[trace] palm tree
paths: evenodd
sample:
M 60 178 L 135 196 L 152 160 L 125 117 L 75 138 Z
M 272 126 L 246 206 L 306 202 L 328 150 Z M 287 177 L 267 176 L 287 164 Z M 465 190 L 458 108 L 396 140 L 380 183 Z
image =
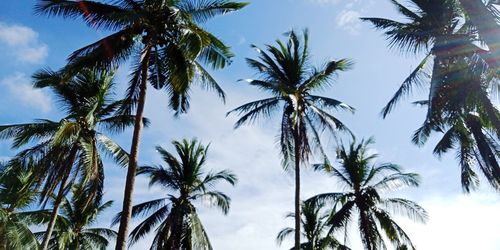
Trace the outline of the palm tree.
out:
M 462 172 L 462 183 L 465 191 L 469 191 L 472 185 L 475 173 L 469 167 L 476 161 L 493 188 L 500 189 L 500 167 L 496 158 L 498 145 L 497 141 L 489 139 L 484 130 L 492 130 L 495 135 L 500 136 L 500 113 L 490 100 L 489 91 L 496 82 L 495 68 L 488 67 L 488 52 L 475 45 L 477 38 L 473 26 L 469 19 L 464 16 L 460 4 L 454 0 L 441 0 L 437 1 L 421 0 L 412 0 L 413 7 L 407 7 L 394 0 L 393 3 L 401 14 L 409 21 L 403 22 L 379 18 L 362 18 L 374 24 L 376 28 L 384 30 L 386 37 L 390 40 L 390 44 L 399 48 L 404 51 L 418 52 L 425 51 L 427 55 L 414 71 L 405 80 L 394 96 L 381 112 L 385 118 L 400 100 L 411 92 L 414 87 L 425 85 L 429 77 L 427 73 L 427 65 L 430 58 L 434 58 L 430 78 L 429 99 L 417 103 L 427 105 L 427 116 L 421 128 L 416 131 L 413 141 L 419 145 L 423 145 L 431 133 L 435 131 L 444 133 L 443 142 L 449 144 L 440 146 L 436 153 L 440 154 L 445 152 L 459 142 L 463 150 L 458 154 Z M 457 136 L 450 136 L 458 130 L 453 129 L 449 134 L 445 132 L 449 127 L 454 127 L 459 130 L 464 127 L 463 133 L 465 137 L 459 140 Z M 470 137 L 467 133 L 473 134 L 474 138 Z M 481 113 L 479 117 L 473 113 Z M 469 123 L 462 126 L 463 121 Z
M 325 203 L 309 202 L 303 202 L 301 212 L 302 213 L 301 220 L 302 229 L 303 229 L 302 235 L 307 241 L 301 244 L 301 250 L 326 250 L 330 249 L 337 250 L 347 250 L 351 249 L 343 245 L 331 235 L 327 234 L 328 230 L 328 226 L 327 222 L 330 215 L 324 212 Z M 281 245 L 283 241 L 295 231 L 293 228 L 287 227 L 280 231 L 276 239 L 278 244 Z M 294 213 L 289 213 L 286 218 L 293 218 L 295 217 Z
M 154 88 L 166 90 L 170 99 L 170 107 L 178 113 L 186 112 L 189 107 L 189 89 L 192 82 L 199 82 L 203 87 L 215 90 L 223 100 L 225 94 L 215 80 L 201 64 L 208 64 L 214 69 L 224 68 L 233 56 L 225 44 L 200 26 L 213 17 L 240 9 L 248 4 L 225 0 L 204 1 L 188 0 L 155 0 L 147 1 L 129 0 L 119 1 L 112 4 L 83 0 L 40 0 L 36 8 L 36 13 L 61 16 L 69 18 L 82 18 L 90 27 L 109 29 L 112 34 L 94 43 L 75 51 L 69 58 L 69 69 L 85 66 L 109 67 L 111 65 L 121 63 L 129 58 L 133 58 L 131 78 L 127 93 L 127 103 L 121 112 L 129 114 L 136 108 L 136 115 L 130 153 L 130 158 L 124 192 L 123 210 L 124 215 L 120 224 L 116 250 L 124 250 L 127 242 L 128 226 L 131 217 L 132 197 L 137 167 L 143 113 L 146 99 L 147 81 L 151 83 Z
M 342 145 L 337 151 L 337 156 L 340 165 L 336 168 L 328 164 L 320 164 L 313 166 L 316 170 L 325 172 L 330 174 L 345 187 L 345 192 L 325 193 L 314 196 L 308 202 L 333 202 L 334 205 L 328 223 L 331 228 L 329 234 L 340 228 L 345 228 L 356 214 L 358 218 L 358 227 L 364 247 L 368 250 L 387 249 L 381 234 L 380 229 L 396 248 L 408 247 L 415 250 L 415 247 L 406 233 L 392 218 L 394 213 L 401 215 L 420 222 L 426 222 L 427 214 L 425 210 L 413 201 L 400 198 L 382 198 L 381 192 L 394 190 L 404 187 L 416 187 L 420 184 L 418 174 L 402 172 L 401 167 L 391 163 L 375 164 L 371 163 L 379 156 L 375 154 L 369 154 L 369 145 L 374 142 L 371 138 L 358 144 L 354 140 L 347 149 Z M 336 206 L 340 207 L 337 211 Z
M 27 159 L 33 159 L 37 168 L 35 177 L 38 181 L 38 185 L 43 185 L 41 192 L 43 204 L 58 189 L 54 203 L 51 217 L 43 243 L 42 248 L 47 250 L 47 245 L 56 221 L 60 203 L 62 202 L 64 195 L 76 180 L 83 185 L 90 185 L 93 189 L 88 197 L 88 202 L 102 195 L 104 176 L 104 169 L 101 153 L 109 155 L 119 164 L 123 166 L 128 164 L 128 154 L 117 144 L 105 135 L 102 131 L 113 133 L 122 131 L 128 126 L 134 123 L 135 117 L 131 115 L 115 115 L 114 112 L 121 106 L 123 101 L 113 101 L 111 97 L 114 85 L 113 80 L 114 73 L 89 69 L 85 69 L 68 79 L 65 77 L 64 73 L 45 70 L 34 75 L 35 87 L 44 88 L 50 88 L 54 93 L 66 116 L 59 121 L 54 121 L 42 119 L 32 123 L 0 126 L 0 139 L 13 139 L 13 148 L 19 148 L 34 142 L 35 145 L 22 151 L 16 156 L 18 162 Z M 143 119 L 144 124 L 148 121 Z
M 87 197 L 92 190 L 80 185 L 76 185 L 72 187 L 72 195 L 69 201 L 66 197 L 61 205 L 62 209 L 62 213 L 57 219 L 55 229 L 49 241 L 49 249 L 87 249 L 85 250 L 97 249 L 104 250 L 108 245 L 110 239 L 116 238 L 117 233 L 113 230 L 106 228 L 91 228 L 90 226 L 96 222 L 98 216 L 106 209 L 112 206 L 113 201 L 108 201 L 104 203 L 101 202 L 100 198 L 88 204 Z M 47 232 L 39 232 L 35 234 L 38 238 L 44 238 Z
M 353 108 L 337 100 L 312 94 L 312 92 L 324 89 L 331 84 L 331 80 L 340 71 L 344 71 L 350 68 L 351 62 L 346 59 L 335 61 L 330 61 L 319 69 L 312 67 L 309 61 L 308 34 L 305 30 L 302 42 L 293 30 L 288 34 L 288 40 L 286 44 L 281 41 L 277 41 L 278 46 L 266 45 L 268 53 L 253 45 L 259 54 L 259 60 L 247 58 L 247 63 L 260 74 L 260 78 L 246 80 L 249 84 L 257 87 L 271 94 L 271 97 L 245 104 L 229 112 L 229 114 L 234 112 L 241 116 L 235 125 L 235 129 L 246 123 L 252 122 L 259 118 L 272 116 L 272 112 L 283 108 L 280 133 L 280 143 L 284 166 L 288 168 L 289 163 L 294 162 L 295 178 L 295 249 L 300 249 L 300 163 L 308 160 L 312 146 L 323 152 L 320 141 L 320 132 L 326 129 L 335 134 L 337 130 L 349 131 L 345 125 L 328 112 L 335 110 L 345 110 L 355 112 Z
M 208 149 L 195 139 L 189 141 L 185 139 L 181 141 L 172 141 L 179 158 L 177 158 L 171 153 L 159 146 L 156 148 L 163 160 L 167 163 L 166 167 L 160 165 L 154 166 L 141 167 L 138 173 L 149 176 L 150 180 L 149 186 L 159 185 L 170 193 L 165 197 L 145 202 L 134 206 L 131 213 L 133 217 L 148 215 L 130 234 L 130 244 L 134 244 L 155 228 L 156 233 L 150 249 L 166 250 L 181 249 L 212 249 L 208 236 L 197 214 L 193 201 L 203 201 L 210 205 L 219 208 L 224 214 L 228 213 L 230 206 L 230 198 L 223 193 L 214 189 L 215 185 L 221 181 L 226 182 L 234 186 L 237 181 L 236 175 L 227 170 L 216 172 L 206 172 L 204 167 Z M 123 213 L 119 213 L 115 218 L 113 224 L 118 223 Z M 177 195 L 169 194 L 176 193 Z
M 38 193 L 35 187 L 34 169 L 31 163 L 27 169 L 14 166 L 15 162 L 12 161 L 7 164 L 0 163 L 0 250 L 13 249 L 17 250 L 26 249 L 37 249 L 38 243 L 34 235 L 28 226 L 35 225 L 39 225 L 48 221 L 49 215 L 48 211 L 24 211 L 36 200 Z

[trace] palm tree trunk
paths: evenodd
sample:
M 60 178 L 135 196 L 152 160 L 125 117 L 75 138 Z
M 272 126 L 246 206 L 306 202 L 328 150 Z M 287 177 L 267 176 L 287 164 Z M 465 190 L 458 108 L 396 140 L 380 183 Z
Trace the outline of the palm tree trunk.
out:
M 5 235 L 4 226 L 6 225 L 2 225 L 1 227 L 0 225 L 0 250 L 7 250 L 7 243 Z
M 173 232 L 170 232 L 173 234 L 172 241 L 173 239 L 172 248 L 169 250 L 179 250 L 180 248 L 183 230 L 182 223 L 183 225 L 183 216 L 184 216 L 181 212 L 181 214 L 176 217 L 178 217 L 174 222 Z
M 63 177 L 61 181 L 57 196 L 53 206 L 49 223 L 42 242 L 42 250 L 48 250 L 48 245 L 54 229 L 55 223 L 57 219 L 59 210 L 64 194 L 65 188 L 67 183 L 66 183 L 71 173 L 72 166 L 75 160 L 78 149 L 76 145 L 73 145 L 71 149 L 70 154 L 68 158 L 68 164 Z
M 148 72 L 150 53 L 151 48 L 148 45 L 143 52 L 142 61 L 144 62 L 142 68 L 140 90 L 136 112 L 134 128 L 130 153 L 128 169 L 126 179 L 122 212 L 118 234 L 116 242 L 115 250 L 125 250 L 128 236 L 128 226 L 131 219 L 132 207 L 132 196 L 134 188 L 135 179 L 137 168 L 137 164 L 139 152 L 139 147 L 141 134 L 143 127 L 143 116 L 146 98 Z
M 300 217 L 300 143 L 299 127 L 297 123 L 294 133 L 294 142 L 295 146 L 294 147 L 295 169 L 295 238 L 295 250 L 300 250 L 300 222 L 301 222 Z
M 500 36 L 497 34 L 500 34 L 500 25 L 498 25 L 496 18 L 483 2 L 482 0 L 460 0 L 460 2 L 463 7 L 469 15 L 473 24 L 477 27 L 480 36 L 487 44 L 491 53 L 487 60 L 490 65 L 495 68 L 499 67 L 500 51 Z

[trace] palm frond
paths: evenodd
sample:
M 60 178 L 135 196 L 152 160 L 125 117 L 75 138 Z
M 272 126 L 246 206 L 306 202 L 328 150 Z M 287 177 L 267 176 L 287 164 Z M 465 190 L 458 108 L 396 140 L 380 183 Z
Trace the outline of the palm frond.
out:
M 89 26 L 97 28 L 116 29 L 132 23 L 137 17 L 129 9 L 116 5 L 107 4 L 93 1 L 87 1 L 83 0 L 79 1 L 57 0 L 39 0 L 35 7 L 35 13 L 50 16 L 60 16 L 74 19 L 78 17 L 82 18 Z
M 140 216 L 144 216 L 151 213 L 152 210 L 157 210 L 161 207 L 165 207 L 167 205 L 166 200 L 165 198 L 162 198 L 158 199 L 152 200 L 142 203 L 133 206 L 132 211 L 132 218 L 138 217 Z M 120 219 L 121 219 L 122 214 L 120 211 L 113 219 L 111 224 L 112 226 L 117 224 L 120 223 Z
M 383 109 L 381 113 L 384 119 L 394 108 L 396 104 L 411 93 L 414 87 L 421 87 L 427 82 L 429 78 L 429 74 L 425 73 L 425 66 L 427 65 L 428 61 L 432 54 L 428 54 L 411 73 L 403 82 L 400 87 L 391 99 L 386 105 Z
M 266 117 L 270 116 L 271 112 L 278 108 L 278 105 L 281 100 L 281 97 L 273 97 L 248 103 L 230 111 L 226 114 L 237 113 L 242 115 L 235 124 L 234 127 L 237 128 L 248 122 L 252 122 L 261 117 Z
M 416 203 L 412 201 L 406 199 L 398 198 L 391 198 L 383 201 L 384 206 L 388 209 L 397 214 L 402 215 L 408 218 L 418 222 L 425 223 L 428 219 L 428 213 L 420 206 Z
M 124 167 L 128 165 L 129 155 L 123 148 L 106 136 L 102 134 L 97 135 L 97 140 L 99 143 L 99 145 L 103 151 L 107 153 L 116 163 L 123 167 Z
M 195 1 L 189 0 L 187 1 L 179 1 L 177 7 L 182 11 L 190 15 L 193 20 L 198 23 L 203 23 L 211 19 L 216 16 L 221 15 L 241 9 L 249 4 L 242 2 L 241 3 L 224 0 L 213 0 Z
M 281 246 L 282 242 L 287 238 L 291 236 L 295 231 L 293 228 L 288 227 L 283 229 L 277 234 L 276 241 L 279 246 Z
M 164 220 L 167 215 L 169 211 L 169 209 L 166 205 L 152 214 L 133 229 L 130 234 L 130 238 L 129 241 L 130 245 L 134 244 L 150 232 L 153 228 Z

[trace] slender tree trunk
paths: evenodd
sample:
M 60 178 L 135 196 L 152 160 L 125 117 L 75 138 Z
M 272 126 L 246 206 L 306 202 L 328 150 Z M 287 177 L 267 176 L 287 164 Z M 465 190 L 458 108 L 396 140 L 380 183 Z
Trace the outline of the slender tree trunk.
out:
M 487 60 L 490 65 L 495 68 L 499 68 L 500 52 L 500 25 L 498 25 L 496 18 L 490 10 L 485 5 L 482 0 L 460 0 L 461 4 L 468 14 L 472 22 L 477 28 L 480 36 L 487 44 L 491 53 L 492 54 L 488 56 Z
M 147 46 L 143 53 L 142 61 L 144 62 L 141 74 L 141 79 L 140 90 L 136 112 L 134 128 L 130 153 L 128 169 L 126 179 L 122 212 L 116 244 L 115 250 L 125 250 L 128 238 L 128 226 L 131 219 L 132 207 L 132 197 L 133 193 L 139 153 L 139 147 L 141 134 L 143 127 L 143 116 L 146 97 L 149 62 L 151 48 Z
M 301 235 L 300 230 L 301 226 L 300 221 L 301 223 L 300 204 L 300 142 L 299 126 L 297 123 L 294 133 L 294 143 L 295 145 L 294 150 L 295 166 L 295 250 L 300 250 L 300 237 Z
M 0 250 L 7 250 L 7 241 L 5 235 L 4 226 L 6 225 L 1 225 L 0 228 Z
M 173 237 L 172 238 L 173 241 L 171 250 L 179 250 L 180 248 L 183 230 L 182 223 L 183 225 L 183 216 L 185 216 L 181 213 L 176 217 L 179 217 L 175 220 L 174 225 L 172 233 L 171 231 Z
M 77 152 L 77 146 L 73 144 L 68 160 L 68 164 L 63 177 L 61 181 L 57 196 L 53 206 L 49 223 L 42 242 L 42 250 L 48 250 L 48 245 L 54 229 L 55 223 L 57 219 L 59 210 L 62 200 L 64 196 L 65 186 L 66 188 L 67 181 L 71 173 L 72 166 L 75 160 Z

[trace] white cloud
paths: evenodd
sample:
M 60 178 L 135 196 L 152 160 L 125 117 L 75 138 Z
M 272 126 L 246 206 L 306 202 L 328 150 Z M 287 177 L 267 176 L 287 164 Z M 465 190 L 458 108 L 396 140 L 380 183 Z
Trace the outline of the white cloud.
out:
M 337 28 L 339 28 L 348 32 L 351 34 L 358 34 L 361 27 L 361 23 L 360 19 L 359 19 L 361 15 L 360 12 L 354 10 L 344 9 L 338 15 L 336 19 L 336 24 Z
M 0 43 L 5 44 L 10 53 L 15 57 L 17 61 L 24 63 L 28 63 L 37 64 L 42 63 L 46 58 L 48 54 L 48 46 L 44 43 L 40 41 L 39 42 L 38 33 L 28 27 L 20 25 L 10 25 L 0 22 Z
M 416 245 L 417 249 L 444 249 L 467 250 L 471 249 L 492 250 L 500 249 L 500 237 L 498 237 L 498 226 L 500 223 L 500 217 L 497 216 L 500 209 L 500 197 L 494 193 L 476 193 L 468 196 L 464 195 L 460 195 L 445 197 L 433 197 L 421 202 L 421 205 L 429 211 L 430 219 L 426 225 L 415 224 L 407 221 L 403 222 L 405 227 Z
M 12 97 L 17 99 L 21 101 L 21 105 L 30 106 L 35 108 L 43 112 L 49 112 L 51 109 L 51 100 L 49 96 L 40 89 L 35 89 L 31 86 L 30 79 L 25 75 L 21 73 L 15 73 L 14 75 L 6 77 L 0 80 L 0 85 L 7 89 Z

